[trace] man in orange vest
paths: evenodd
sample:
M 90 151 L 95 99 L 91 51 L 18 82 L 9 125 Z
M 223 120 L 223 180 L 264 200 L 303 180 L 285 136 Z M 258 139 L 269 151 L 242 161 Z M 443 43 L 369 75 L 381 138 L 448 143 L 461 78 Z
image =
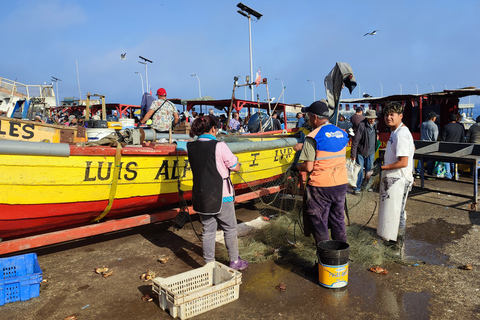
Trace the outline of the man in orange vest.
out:
M 320 100 L 313 103 L 303 111 L 308 113 L 310 125 L 315 129 L 306 137 L 299 159 L 302 163 L 297 165 L 297 170 L 309 173 L 308 183 L 306 189 L 306 215 L 310 221 L 311 232 L 313 233 L 316 243 L 329 239 L 329 227 L 331 231 L 332 240 L 346 242 L 347 238 L 344 219 L 344 209 L 348 180 L 346 166 L 346 148 L 349 138 L 346 132 L 328 122 L 329 108 L 325 100 Z

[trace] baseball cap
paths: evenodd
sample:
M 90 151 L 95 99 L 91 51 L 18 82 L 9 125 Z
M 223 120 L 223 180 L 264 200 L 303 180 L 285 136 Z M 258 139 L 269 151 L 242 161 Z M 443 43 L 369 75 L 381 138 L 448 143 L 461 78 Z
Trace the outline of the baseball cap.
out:
M 159 88 L 157 91 L 157 96 L 166 96 L 167 94 L 165 89 L 163 88 Z
M 438 117 L 440 116 L 433 111 L 431 111 L 431 113 L 430 111 L 428 115 L 429 119 L 430 119 L 434 117 Z
M 309 112 L 323 118 L 328 118 L 329 116 L 329 108 L 327 104 L 326 104 L 324 100 L 319 100 L 321 101 L 315 101 L 308 107 L 301 108 L 303 113 Z

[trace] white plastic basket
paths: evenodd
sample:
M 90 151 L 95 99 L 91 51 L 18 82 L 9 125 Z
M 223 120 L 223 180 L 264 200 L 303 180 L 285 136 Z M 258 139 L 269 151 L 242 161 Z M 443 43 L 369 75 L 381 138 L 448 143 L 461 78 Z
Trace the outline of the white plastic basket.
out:
M 153 291 L 157 293 L 159 297 L 159 306 L 164 310 L 168 310 L 170 314 L 173 318 L 187 319 L 238 299 L 242 273 L 215 261 L 209 263 L 202 267 L 167 278 L 155 278 L 152 285 Z

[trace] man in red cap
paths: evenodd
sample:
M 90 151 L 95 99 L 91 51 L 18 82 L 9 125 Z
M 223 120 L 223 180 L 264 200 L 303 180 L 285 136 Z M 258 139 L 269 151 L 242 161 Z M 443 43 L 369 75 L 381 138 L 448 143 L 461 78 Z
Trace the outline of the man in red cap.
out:
M 178 124 L 179 122 L 179 116 L 176 108 L 174 104 L 166 99 L 167 94 L 165 88 L 158 88 L 157 93 L 158 99 L 153 102 L 152 103 L 149 110 L 145 115 L 140 121 L 143 125 L 148 119 L 152 118 L 152 128 L 161 133 L 168 133 L 170 128 Z

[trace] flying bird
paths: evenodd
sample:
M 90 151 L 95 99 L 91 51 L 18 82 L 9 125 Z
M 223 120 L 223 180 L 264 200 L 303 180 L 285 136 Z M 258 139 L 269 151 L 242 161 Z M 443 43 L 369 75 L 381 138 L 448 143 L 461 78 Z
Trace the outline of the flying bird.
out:
M 121 60 L 126 60 L 126 54 L 128 53 L 123 53 L 125 54 L 121 54 Z
M 373 32 L 364 34 L 364 36 L 370 35 L 374 35 L 378 32 L 376 31 L 381 31 L 379 30 L 374 30 Z

